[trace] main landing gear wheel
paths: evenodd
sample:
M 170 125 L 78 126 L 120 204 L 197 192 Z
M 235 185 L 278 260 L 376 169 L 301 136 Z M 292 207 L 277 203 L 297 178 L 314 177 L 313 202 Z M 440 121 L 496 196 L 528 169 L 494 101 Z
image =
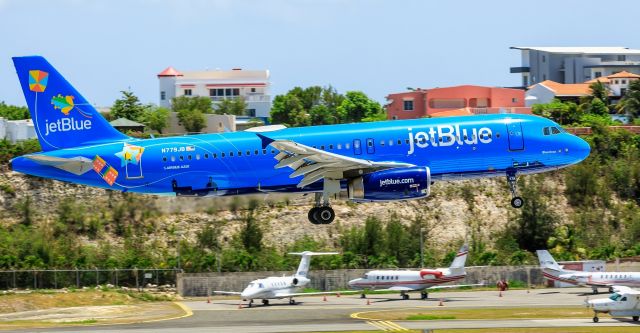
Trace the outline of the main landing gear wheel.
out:
M 408 300 L 409 298 L 409 294 L 403 294 L 401 295 L 403 300 Z
M 632 316 L 632 320 L 636 322 L 638 322 L 640 320 L 640 316 Z
M 289 302 L 290 305 L 295 305 L 296 303 L 297 302 L 293 299 L 290 299 Z
M 600 322 L 599 321 L 599 318 L 596 316 L 593 317 L 593 322 L 596 323 Z
M 333 209 L 329 206 L 321 206 L 319 207 L 314 207 L 309 210 L 308 217 L 309 221 L 313 224 L 319 225 L 320 224 L 330 224 L 335 218 L 335 213 Z
M 262 302 L 262 304 L 266 306 L 269 305 L 269 300 L 267 299 L 263 299 Z
M 421 299 L 424 300 L 428 299 L 428 293 L 426 292 L 421 292 Z

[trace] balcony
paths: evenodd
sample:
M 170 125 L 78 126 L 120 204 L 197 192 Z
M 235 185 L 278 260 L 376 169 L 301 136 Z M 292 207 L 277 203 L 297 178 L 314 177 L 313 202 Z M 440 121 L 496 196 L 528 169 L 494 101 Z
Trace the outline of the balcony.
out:
M 529 73 L 530 71 L 530 67 L 511 67 L 510 69 L 510 73 Z

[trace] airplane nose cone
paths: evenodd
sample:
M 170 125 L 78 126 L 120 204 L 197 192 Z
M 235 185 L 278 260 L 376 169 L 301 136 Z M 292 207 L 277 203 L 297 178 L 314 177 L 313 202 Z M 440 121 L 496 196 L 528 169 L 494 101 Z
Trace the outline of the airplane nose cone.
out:
M 589 156 L 591 149 L 589 143 L 584 140 L 581 138 L 576 136 L 573 141 L 574 141 L 572 145 L 573 152 L 569 152 L 572 154 L 579 160 L 577 161 L 581 161 L 585 159 Z

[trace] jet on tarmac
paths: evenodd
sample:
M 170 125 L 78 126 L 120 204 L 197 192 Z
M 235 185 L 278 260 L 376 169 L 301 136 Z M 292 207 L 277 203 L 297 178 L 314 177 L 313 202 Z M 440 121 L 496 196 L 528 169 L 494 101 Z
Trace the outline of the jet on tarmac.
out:
M 421 291 L 421 299 L 428 299 L 428 294 L 426 290 L 434 288 L 448 288 L 465 286 L 482 285 L 482 284 L 453 285 L 439 286 L 441 284 L 461 279 L 466 277 L 465 264 L 468 253 L 468 247 L 466 244 L 461 247 L 449 268 L 423 269 L 418 271 L 400 270 L 376 270 L 365 273 L 363 277 L 349 281 L 349 286 L 353 289 L 368 290 L 391 290 L 400 291 L 402 299 L 406 300 L 410 298 L 407 292 L 412 291 Z
M 614 286 L 640 287 L 640 272 L 588 272 L 584 271 L 568 270 L 559 265 L 547 250 L 536 250 L 544 277 L 551 280 L 558 281 L 581 286 L 588 286 L 592 288 L 594 294 L 598 294 L 598 288 L 608 288 L 612 292 Z
M 278 299 L 289 298 L 289 304 L 294 305 L 296 304 L 294 297 L 301 296 L 326 295 L 343 293 L 339 291 L 329 292 L 319 292 L 303 293 L 297 292 L 302 288 L 308 285 L 311 281 L 307 276 L 310 264 L 311 256 L 320 255 L 330 255 L 339 254 L 336 252 L 317 252 L 305 251 L 298 253 L 288 253 L 294 255 L 299 255 L 302 257 L 296 273 L 291 276 L 273 277 L 269 277 L 252 281 L 248 285 L 242 292 L 218 291 L 214 291 L 214 294 L 231 295 L 239 295 L 245 301 L 249 301 L 248 306 L 251 307 L 254 299 L 262 299 L 263 305 L 269 305 L 269 299 Z
M 640 318 L 640 291 L 623 286 L 613 286 L 614 293 L 608 298 L 590 300 L 586 301 L 588 307 L 593 309 L 594 313 L 593 320 L 596 324 L 599 320 L 598 313 L 608 313 L 613 317 L 622 317 L 631 316 L 633 320 L 637 322 Z

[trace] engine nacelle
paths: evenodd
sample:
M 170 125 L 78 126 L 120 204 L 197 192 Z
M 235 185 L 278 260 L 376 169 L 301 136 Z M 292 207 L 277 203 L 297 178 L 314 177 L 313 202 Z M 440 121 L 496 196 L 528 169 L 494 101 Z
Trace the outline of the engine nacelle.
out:
M 298 285 L 299 282 L 297 278 L 293 278 L 292 283 L 293 287 L 294 286 Z
M 435 270 L 424 269 L 420 271 L 420 274 L 421 278 L 425 279 L 430 278 L 440 278 L 443 274 L 443 272 Z
M 412 167 L 410 168 L 399 168 L 384 170 L 368 174 L 352 179 L 348 183 L 348 189 L 349 199 L 355 201 L 388 201 L 414 199 L 426 197 L 430 194 L 431 177 L 429 167 Z

